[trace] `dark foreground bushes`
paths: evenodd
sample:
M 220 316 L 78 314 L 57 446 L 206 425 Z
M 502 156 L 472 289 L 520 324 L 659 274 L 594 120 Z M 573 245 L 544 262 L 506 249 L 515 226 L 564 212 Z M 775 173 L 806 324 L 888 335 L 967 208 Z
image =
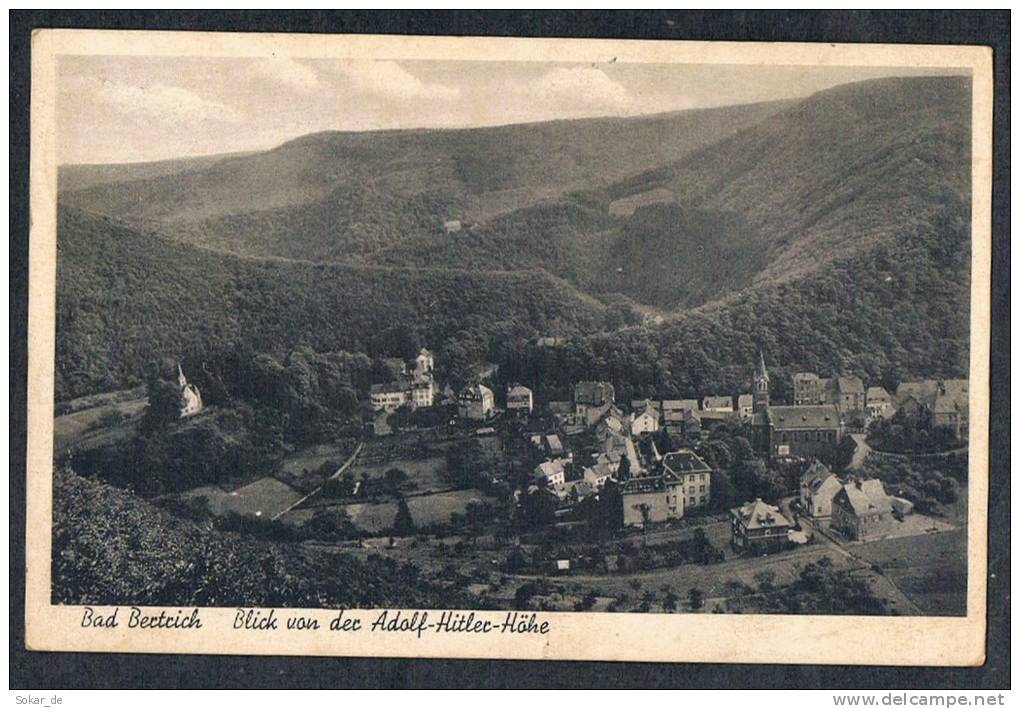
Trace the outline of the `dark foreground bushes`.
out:
M 348 554 L 298 544 L 261 541 L 205 528 L 156 508 L 125 491 L 80 476 L 64 468 L 54 472 L 54 518 L 52 564 L 52 602 L 74 604 L 325 607 L 465 607 L 457 591 L 448 591 L 420 577 L 418 567 L 375 556 L 362 560 Z

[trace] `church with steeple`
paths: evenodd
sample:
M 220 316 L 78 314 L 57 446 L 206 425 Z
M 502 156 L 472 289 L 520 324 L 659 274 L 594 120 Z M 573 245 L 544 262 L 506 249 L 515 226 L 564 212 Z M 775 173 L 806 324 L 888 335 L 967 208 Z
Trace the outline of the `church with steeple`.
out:
M 770 378 L 765 363 L 762 351 L 759 349 L 752 385 L 753 401 L 753 413 L 765 412 L 768 409 L 770 401 Z
M 836 406 L 820 405 L 773 405 L 770 396 L 771 380 L 765 362 L 763 352 L 759 349 L 752 381 L 753 407 L 751 422 L 753 445 L 756 451 L 768 458 L 818 458 L 829 459 L 845 432 Z

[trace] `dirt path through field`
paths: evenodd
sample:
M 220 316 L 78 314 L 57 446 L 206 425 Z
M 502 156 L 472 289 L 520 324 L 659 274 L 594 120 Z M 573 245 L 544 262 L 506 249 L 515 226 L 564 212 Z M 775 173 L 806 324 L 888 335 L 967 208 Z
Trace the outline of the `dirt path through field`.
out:
M 348 458 L 327 480 L 336 480 L 340 478 L 347 469 L 353 465 L 365 442 L 360 441 L 355 449 Z M 314 496 L 318 495 L 324 486 L 326 481 L 324 483 L 297 501 L 272 517 L 273 520 L 277 520 L 288 512 L 296 508 Z

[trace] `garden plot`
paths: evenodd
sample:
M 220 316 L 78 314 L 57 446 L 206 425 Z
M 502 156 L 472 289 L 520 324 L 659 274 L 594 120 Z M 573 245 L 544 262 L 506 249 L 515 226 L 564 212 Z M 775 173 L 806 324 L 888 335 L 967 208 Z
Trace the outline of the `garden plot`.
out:
M 231 492 L 227 492 L 218 487 L 207 486 L 194 489 L 181 496 L 185 499 L 205 499 L 209 511 L 215 516 L 223 516 L 233 513 L 266 519 L 270 519 L 301 499 L 302 495 L 291 487 L 271 477 L 265 477 Z

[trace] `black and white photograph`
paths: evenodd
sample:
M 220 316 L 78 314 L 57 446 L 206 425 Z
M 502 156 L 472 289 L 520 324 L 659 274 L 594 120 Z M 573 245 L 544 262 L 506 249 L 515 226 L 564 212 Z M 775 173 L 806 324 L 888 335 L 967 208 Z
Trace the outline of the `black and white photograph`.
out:
M 386 610 L 382 630 L 440 623 L 465 629 L 485 612 L 514 633 L 539 633 L 544 614 L 588 614 L 974 617 L 969 557 L 976 550 L 972 516 L 987 494 L 987 447 L 975 461 L 971 428 L 987 438 L 987 392 L 971 387 L 976 340 L 987 354 L 987 301 L 974 300 L 975 108 L 974 64 L 712 61 L 541 54 L 523 60 L 407 52 L 396 58 L 285 51 L 268 37 L 245 53 L 60 53 L 54 64 L 55 241 L 52 396 L 52 490 L 48 604 L 86 608 L 80 626 L 102 628 L 119 605 L 122 623 L 153 606 L 152 623 L 185 628 L 192 608 L 234 610 L 245 629 L 275 622 L 269 609 Z

